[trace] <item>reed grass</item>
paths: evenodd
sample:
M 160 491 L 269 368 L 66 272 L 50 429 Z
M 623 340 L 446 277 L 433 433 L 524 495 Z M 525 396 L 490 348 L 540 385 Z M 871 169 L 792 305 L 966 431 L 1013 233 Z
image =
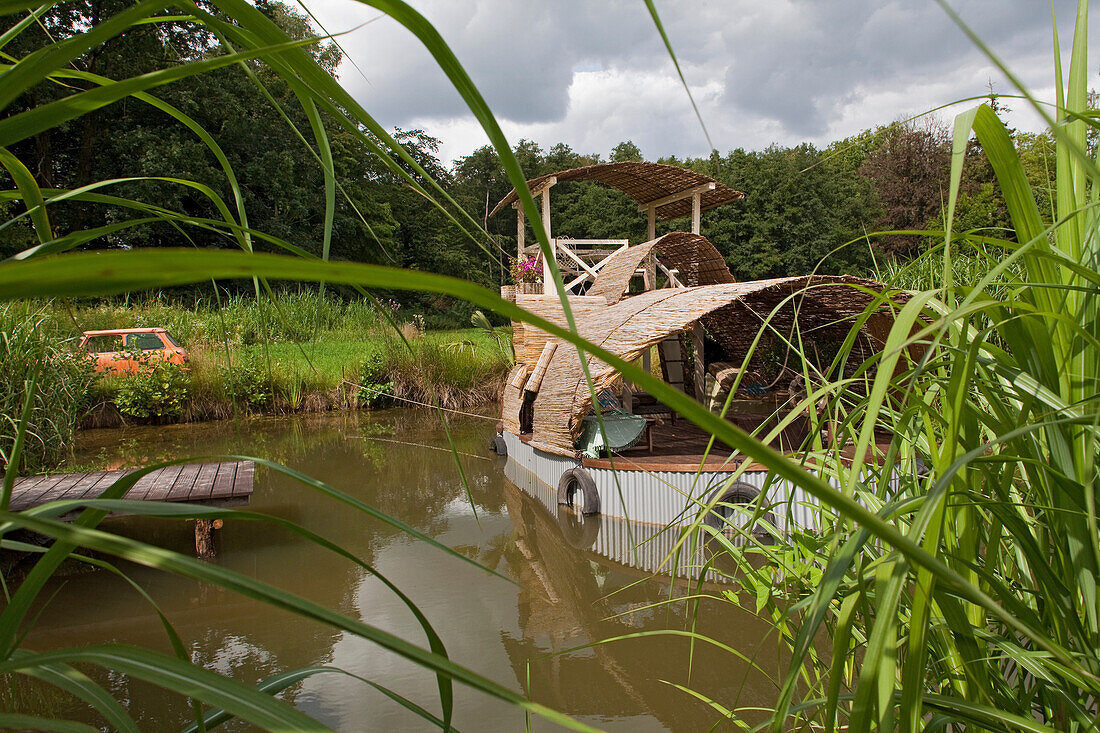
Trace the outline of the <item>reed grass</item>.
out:
M 822 431 L 814 431 L 808 460 L 839 488 L 824 492 L 807 479 L 789 479 L 817 497 L 820 536 L 796 535 L 772 547 L 748 538 L 744 549 L 716 536 L 760 610 L 774 619 L 778 654 L 788 660 L 768 729 L 1093 731 L 1100 723 L 1100 637 L 1098 497 L 1100 344 L 1097 316 L 1100 303 L 1100 246 L 1096 205 L 1100 174 L 1085 137 L 1097 124 L 1086 98 L 1087 1 L 1079 3 L 1067 76 L 1059 56 L 1055 60 L 1056 104 L 1049 107 L 1018 90 L 1051 125 L 1056 141 L 1056 209 L 1053 221 L 1044 219 L 1005 126 L 987 104 L 957 115 L 947 215 L 940 247 L 905 266 L 887 265 L 879 274 L 913 296 L 899 313 L 883 353 L 860 365 L 865 390 L 837 373 L 818 374 L 817 391 L 797 407 L 810 410 Z M 968 137 L 975 134 L 994 170 L 1014 227 L 1015 240 L 953 232 L 951 227 Z M 710 701 L 731 721 L 743 720 L 734 701 Z M 888 451 L 875 456 L 875 432 L 892 436 Z
M 13 468 L 22 473 L 34 473 L 57 465 L 71 450 L 75 430 L 88 404 L 89 389 L 94 380 L 90 362 L 71 352 L 71 341 L 51 326 L 46 312 L 31 305 L 20 303 L 0 303 L 0 386 L 0 461 L 6 470 L 11 459 L 17 430 L 17 420 L 28 391 L 27 385 L 33 380 L 38 381 L 20 461 Z

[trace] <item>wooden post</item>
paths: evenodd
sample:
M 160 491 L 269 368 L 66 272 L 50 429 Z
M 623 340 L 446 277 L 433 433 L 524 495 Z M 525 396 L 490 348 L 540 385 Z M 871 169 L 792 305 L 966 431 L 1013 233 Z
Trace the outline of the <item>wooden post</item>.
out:
M 697 192 L 692 195 L 692 234 L 700 234 L 701 226 L 701 193 Z
M 646 257 L 645 270 L 645 286 L 646 290 L 651 290 L 656 288 L 656 278 L 657 272 L 655 256 L 652 253 Z M 655 231 L 655 220 L 656 206 L 651 205 L 647 209 L 647 241 L 651 241 L 656 238 Z M 643 356 L 643 368 L 648 374 L 651 370 L 651 353 L 652 349 L 647 349 Z
M 542 191 L 541 201 L 542 207 L 541 216 L 546 236 L 549 241 L 551 257 L 556 258 L 555 242 L 552 237 L 550 217 L 550 187 L 548 184 Z M 543 292 L 548 293 L 552 292 L 549 285 L 552 275 L 549 259 L 544 257 L 544 288 Z
M 195 532 L 195 548 L 196 556 L 200 559 L 213 559 L 215 556 L 215 550 L 213 538 L 213 530 L 222 528 L 222 520 L 211 520 L 197 519 L 195 522 L 194 534 Z
M 694 388 L 696 400 L 701 404 L 704 404 L 705 392 L 705 377 L 706 373 L 705 369 L 704 352 L 705 348 L 704 335 L 704 330 L 702 324 L 698 321 L 693 325 L 692 334 L 692 338 L 694 357 Z
M 518 201 L 515 206 L 517 213 L 517 261 L 524 259 L 525 239 L 525 214 L 521 204 Z

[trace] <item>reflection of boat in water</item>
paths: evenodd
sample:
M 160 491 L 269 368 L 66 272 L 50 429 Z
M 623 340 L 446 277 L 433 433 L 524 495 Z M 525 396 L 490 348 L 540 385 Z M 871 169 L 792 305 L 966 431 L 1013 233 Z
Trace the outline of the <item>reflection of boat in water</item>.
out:
M 557 501 L 557 492 L 514 461 L 508 461 L 504 468 L 506 479 L 540 504 L 546 522 L 557 525 L 563 543 L 595 561 L 615 568 L 619 571 L 635 577 L 662 575 L 682 581 L 697 579 L 711 555 L 708 546 L 694 537 L 682 542 L 682 533 L 677 528 L 628 520 L 600 514 L 585 514 Z M 705 579 L 710 584 L 729 584 L 733 575 L 707 568 Z
M 884 285 L 848 276 L 807 276 L 737 283 L 717 249 L 699 232 L 702 211 L 741 199 L 744 195 L 694 171 L 648 163 L 611 163 L 564 171 L 527 182 L 533 194 L 542 196 L 543 223 L 550 238 L 549 197 L 553 185 L 572 180 L 600 181 L 633 197 L 648 217 L 648 241 L 632 246 L 625 240 L 550 239 L 580 336 L 655 374 L 654 357 L 665 381 L 715 411 L 731 403 L 727 418 L 745 430 L 765 436 L 779 449 L 796 456 L 817 424 L 802 413 L 810 403 L 790 366 L 788 340 L 810 343 L 826 367 L 862 315 L 851 352 L 853 366 L 879 351 L 893 321 L 890 302 L 868 312 Z M 589 387 L 578 349 L 530 325 L 512 323 L 517 362 L 507 380 L 502 402 L 502 430 L 493 445 L 554 492 L 543 503 L 572 506 L 581 513 L 626 518 L 663 527 L 690 524 L 704 505 L 726 507 L 705 517 L 717 527 L 747 504 L 781 532 L 818 528 L 815 501 L 795 486 L 770 478 L 764 466 L 752 465 L 693 426 L 629 383 L 612 366 L 586 356 L 593 387 Z M 515 293 L 516 304 L 560 326 L 566 323 L 558 294 Z M 656 235 L 656 221 L 691 215 L 692 231 Z M 533 257 L 539 248 L 525 246 L 522 209 L 517 207 L 518 257 Z M 514 190 L 493 211 L 517 202 Z
M 722 716 L 671 685 L 681 684 L 733 708 L 741 706 L 763 709 L 774 707 L 777 691 L 770 681 L 782 666 L 770 623 L 717 598 L 704 598 L 696 616 L 693 601 L 682 599 L 695 591 L 695 582 L 670 583 L 667 579 L 644 580 L 650 560 L 643 554 L 635 558 L 626 546 L 602 545 L 599 538 L 628 537 L 624 520 L 594 516 L 600 531 L 592 547 L 578 552 L 563 534 L 558 519 L 571 511 L 533 496 L 530 484 L 505 487 L 505 498 L 514 529 L 512 545 L 520 555 L 512 565 L 521 589 L 518 598 L 519 635 L 504 632 L 501 639 L 518 682 L 538 701 L 601 727 L 618 719 L 633 721 L 634 729 L 646 729 L 644 716 L 653 716 L 664 730 L 707 730 Z M 704 641 L 693 641 L 680 633 L 689 629 L 737 650 L 757 667 Z M 645 637 L 590 644 L 633 634 L 652 634 Z

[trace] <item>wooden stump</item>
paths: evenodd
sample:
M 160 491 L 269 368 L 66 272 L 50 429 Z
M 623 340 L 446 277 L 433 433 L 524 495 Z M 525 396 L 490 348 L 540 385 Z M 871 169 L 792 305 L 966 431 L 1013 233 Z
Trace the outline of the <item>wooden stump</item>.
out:
M 209 520 L 199 519 L 195 521 L 195 546 L 196 556 L 200 559 L 212 559 L 216 556 L 214 543 L 213 530 L 222 528 L 222 520 Z

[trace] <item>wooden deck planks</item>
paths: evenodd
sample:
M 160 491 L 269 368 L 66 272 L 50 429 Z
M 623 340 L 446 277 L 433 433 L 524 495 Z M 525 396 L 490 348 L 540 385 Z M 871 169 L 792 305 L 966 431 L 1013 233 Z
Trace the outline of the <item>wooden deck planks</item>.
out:
M 236 475 L 238 468 L 238 463 L 221 463 L 218 474 L 209 494 L 210 498 L 228 498 L 232 496 L 235 483 Z
M 179 475 L 175 482 L 165 496 L 163 500 L 172 501 L 178 501 L 187 498 L 199 475 L 203 464 L 188 464 L 183 466 Z
M 230 499 L 236 503 L 248 500 L 253 491 L 254 467 L 253 462 L 223 462 L 219 463 L 177 465 L 156 470 L 143 477 L 124 495 L 126 499 L 189 502 L 212 501 L 222 503 Z M 128 472 L 120 470 L 33 477 L 17 480 L 13 488 L 11 507 L 12 511 L 21 511 L 58 499 L 86 499 L 98 497 L 116 480 Z
M 186 497 L 178 500 L 195 501 L 202 501 L 209 498 L 209 492 L 216 478 L 221 463 L 210 463 L 202 465 L 199 473 L 193 485 L 190 489 Z

